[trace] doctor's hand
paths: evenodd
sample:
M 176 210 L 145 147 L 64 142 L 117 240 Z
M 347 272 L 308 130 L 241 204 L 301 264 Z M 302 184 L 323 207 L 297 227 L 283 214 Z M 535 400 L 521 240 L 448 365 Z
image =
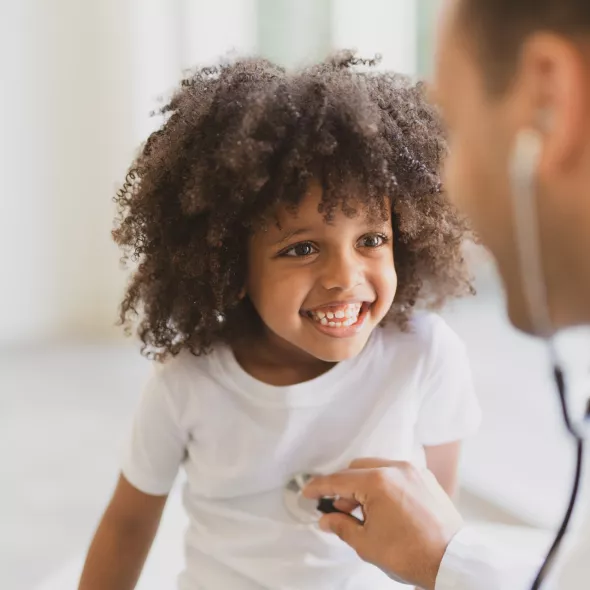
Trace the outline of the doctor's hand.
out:
M 395 579 L 429 590 L 434 590 L 439 567 L 449 542 L 463 525 L 461 517 L 451 501 L 429 470 L 416 468 L 409 463 L 372 459 L 361 459 L 353 462 L 349 469 L 332 475 L 314 477 L 302 493 L 308 498 L 337 497 L 335 507 L 345 512 L 350 512 L 360 506 L 364 515 L 364 524 L 348 514 L 330 513 L 321 518 L 320 527 L 325 531 L 334 533 L 355 550 L 362 559 L 375 565 Z

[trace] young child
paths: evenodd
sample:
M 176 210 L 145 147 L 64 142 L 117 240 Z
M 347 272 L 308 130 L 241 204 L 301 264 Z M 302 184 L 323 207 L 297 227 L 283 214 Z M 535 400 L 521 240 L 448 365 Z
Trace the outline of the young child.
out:
M 80 585 L 81 590 L 133 589 L 155 534 L 166 499 L 181 465 L 188 475 L 183 498 L 190 522 L 186 537 L 186 568 L 179 580 L 181 590 L 327 589 L 374 590 L 396 586 L 381 571 L 363 562 L 340 540 L 293 518 L 283 505 L 283 487 L 295 473 L 330 473 L 361 457 L 376 456 L 427 464 L 450 494 L 454 490 L 460 440 L 474 431 L 480 421 L 463 344 L 438 316 L 414 308 L 431 308 L 471 290 L 460 249 L 466 229 L 442 192 L 438 170 L 446 149 L 434 110 L 425 101 L 420 88 L 395 75 L 358 71 L 359 60 L 348 54 L 293 74 L 260 59 L 203 69 L 184 81 L 163 111 L 168 117 L 162 128 L 151 135 L 133 165 L 117 198 L 120 216 L 113 237 L 139 263 L 121 307 L 124 323 L 139 315 L 143 353 L 159 360 L 140 403 L 119 483 L 92 543 Z

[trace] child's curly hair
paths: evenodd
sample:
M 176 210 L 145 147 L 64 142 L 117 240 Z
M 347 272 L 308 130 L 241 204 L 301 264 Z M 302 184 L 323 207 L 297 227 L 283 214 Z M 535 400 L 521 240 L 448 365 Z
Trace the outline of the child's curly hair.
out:
M 160 358 L 188 349 L 195 354 L 206 353 L 215 342 L 228 342 L 252 328 L 257 319 L 253 306 L 239 296 L 245 281 L 247 238 L 278 204 L 296 208 L 313 178 L 323 186 L 322 209 L 328 219 L 337 206 L 350 213 L 350 188 L 353 183 L 355 202 L 374 211 L 383 210 L 384 196 L 391 205 L 398 292 L 389 315 L 404 328 L 415 306 L 435 307 L 449 297 L 473 292 L 464 264 L 461 247 L 468 228 L 443 195 L 438 169 L 447 150 L 435 110 L 425 100 L 422 88 L 397 75 L 354 69 L 358 65 L 374 65 L 374 60 L 360 60 L 348 52 L 294 74 L 259 58 L 199 70 L 183 81 L 180 88 L 160 113 L 169 115 L 164 125 L 150 136 L 128 172 L 125 183 L 115 198 L 119 213 L 113 235 L 126 254 L 139 263 L 121 306 L 120 321 L 128 327 L 133 317 L 142 315 L 138 331 L 145 353 Z

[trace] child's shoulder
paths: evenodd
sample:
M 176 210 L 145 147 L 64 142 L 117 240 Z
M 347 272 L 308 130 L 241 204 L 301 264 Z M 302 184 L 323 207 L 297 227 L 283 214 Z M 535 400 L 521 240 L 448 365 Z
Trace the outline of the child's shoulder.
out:
M 448 375 L 454 372 L 463 373 L 469 369 L 469 363 L 466 348 L 461 339 L 440 315 L 429 312 L 421 312 L 413 315 L 405 330 L 395 325 L 387 325 L 378 331 L 372 343 L 371 358 L 371 371 L 384 372 L 393 378 L 400 378 L 404 375 L 416 375 L 420 378 L 425 378 L 430 375 Z
M 188 351 L 184 350 L 175 356 L 171 356 L 160 362 L 153 363 L 153 376 L 152 380 L 167 390 L 171 393 L 180 392 L 186 392 L 201 385 L 211 374 L 211 365 L 214 361 L 215 351 L 197 356 Z
M 183 415 L 183 421 L 186 417 L 201 415 L 203 404 L 220 399 L 219 393 L 222 388 L 215 376 L 215 355 L 219 352 L 214 350 L 210 353 L 197 356 L 188 351 L 181 351 L 178 355 L 168 357 L 162 361 L 152 363 L 150 375 L 144 387 L 146 399 L 157 399 L 173 412 L 180 420 Z

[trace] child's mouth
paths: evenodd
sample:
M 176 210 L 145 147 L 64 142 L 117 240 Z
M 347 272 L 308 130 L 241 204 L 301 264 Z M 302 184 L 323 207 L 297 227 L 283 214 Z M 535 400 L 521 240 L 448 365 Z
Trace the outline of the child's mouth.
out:
M 367 302 L 356 302 L 352 303 L 345 303 L 317 308 L 313 310 L 303 312 L 303 315 L 313 321 L 321 331 L 331 333 L 348 332 L 347 328 L 352 329 L 360 327 L 363 323 L 371 304 Z

